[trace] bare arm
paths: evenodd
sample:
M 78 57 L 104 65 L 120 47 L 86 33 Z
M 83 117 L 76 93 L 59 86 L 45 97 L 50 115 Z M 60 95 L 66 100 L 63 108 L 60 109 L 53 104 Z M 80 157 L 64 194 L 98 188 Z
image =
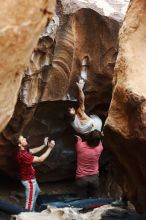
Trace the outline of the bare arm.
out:
M 33 160 L 33 163 L 42 163 L 49 155 L 51 151 L 55 145 L 55 143 L 56 142 L 52 141 L 48 143 L 48 148 L 45 153 L 44 153 L 39 157 L 35 156 Z
M 44 140 L 44 144 L 40 146 L 29 150 L 31 152 L 29 153 L 35 154 L 40 151 L 46 146 L 47 146 L 49 138 L 47 137 L 45 137 Z
M 80 80 L 77 84 L 79 91 L 79 109 L 77 110 L 82 111 L 84 112 L 85 110 L 85 103 L 84 105 L 85 96 L 83 90 L 83 89 L 85 82 L 82 80 Z
M 42 150 L 46 145 L 44 144 L 40 146 L 29 150 L 30 152 L 30 153 L 34 154 Z

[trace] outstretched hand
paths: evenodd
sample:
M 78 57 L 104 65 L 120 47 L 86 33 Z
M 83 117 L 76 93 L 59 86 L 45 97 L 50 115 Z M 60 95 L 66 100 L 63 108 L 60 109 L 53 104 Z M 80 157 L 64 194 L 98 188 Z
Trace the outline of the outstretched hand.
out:
M 84 88 L 85 82 L 83 79 L 80 79 L 79 82 L 76 82 L 77 85 L 80 90 L 82 90 Z
M 70 114 L 75 115 L 75 109 L 72 107 L 68 109 L 68 110 Z
M 44 145 L 47 146 L 49 139 L 50 138 L 46 137 L 44 139 Z
M 53 148 L 55 145 L 55 141 L 54 140 L 50 140 L 52 141 L 48 142 L 48 148 L 54 149 Z

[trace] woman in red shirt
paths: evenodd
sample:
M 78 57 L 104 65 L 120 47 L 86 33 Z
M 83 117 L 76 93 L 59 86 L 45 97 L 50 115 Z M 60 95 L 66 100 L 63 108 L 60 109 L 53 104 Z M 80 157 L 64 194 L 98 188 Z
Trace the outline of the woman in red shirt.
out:
M 99 158 L 103 149 L 103 147 L 101 141 L 101 134 L 102 133 L 97 130 L 95 130 L 83 136 L 83 140 L 79 137 L 77 136 L 76 150 L 77 154 L 77 163 L 76 176 L 76 180 L 77 190 L 80 197 L 92 197 L 96 196 L 97 189 L 99 184 L 99 176 L 98 178 L 99 172 Z

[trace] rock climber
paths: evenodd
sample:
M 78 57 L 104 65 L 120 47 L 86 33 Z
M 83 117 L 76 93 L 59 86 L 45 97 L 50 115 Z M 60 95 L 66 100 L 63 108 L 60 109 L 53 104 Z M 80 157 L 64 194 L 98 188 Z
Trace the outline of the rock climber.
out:
M 76 83 L 78 87 L 79 93 L 79 106 L 77 110 L 76 111 L 73 107 L 68 109 L 68 114 L 67 116 L 70 121 L 72 126 L 77 133 L 81 134 L 85 134 L 90 132 L 96 129 L 96 130 L 101 131 L 102 127 L 102 123 L 101 119 L 97 116 L 96 115 L 92 115 L 88 116 L 85 112 L 85 106 L 84 102 L 85 98 L 84 94 L 83 89 L 85 83 L 83 79 L 82 79 L 78 82 Z
M 49 155 L 55 145 L 55 141 L 54 140 L 48 141 L 48 137 L 44 139 L 44 144 L 39 147 L 38 147 L 31 149 L 28 147 L 28 143 L 26 138 L 21 135 L 20 135 L 18 139 L 18 150 L 16 156 L 17 163 L 18 165 L 21 182 L 22 184 L 25 188 L 25 194 L 26 198 L 25 209 L 27 209 L 29 211 L 33 211 L 35 210 L 35 206 L 36 200 L 40 192 L 40 189 L 36 180 L 35 174 L 35 170 L 32 165 L 35 163 L 42 163 Z M 40 156 L 34 156 L 32 155 L 40 151 L 47 146 L 49 148 Z
M 76 181 L 78 196 L 81 197 L 96 197 L 97 195 L 97 191 L 99 184 L 99 158 L 103 150 L 103 147 L 101 141 L 101 136 L 102 138 L 101 132 L 97 130 L 94 130 L 89 133 L 82 136 L 82 140 L 78 135 L 77 138 L 76 148 L 77 156 L 77 162 L 76 177 Z

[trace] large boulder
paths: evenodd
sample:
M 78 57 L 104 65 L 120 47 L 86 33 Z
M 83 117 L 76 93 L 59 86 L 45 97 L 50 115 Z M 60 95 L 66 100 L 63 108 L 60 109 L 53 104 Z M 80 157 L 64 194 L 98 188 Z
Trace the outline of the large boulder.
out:
M 138 214 L 133 210 L 126 210 L 119 208 L 112 207 L 109 205 L 106 205 L 99 207 L 89 212 L 83 213 L 79 212 L 78 208 L 72 208 L 68 207 L 62 208 L 58 208 L 49 206 L 48 208 L 40 213 L 29 212 L 21 213 L 12 217 L 12 220 L 37 220 L 41 219 L 42 220 L 49 220 L 53 219 L 58 220 L 73 220 L 71 219 L 78 220 L 103 220 L 108 220 L 115 219 L 119 220 L 124 219 L 129 220 L 133 219 L 134 220 L 143 220 L 146 218 L 143 216 L 141 216 Z
M 146 67 L 145 63 L 146 51 L 145 41 L 146 37 L 146 14 L 145 16 L 146 7 L 145 0 L 137 1 L 139 0 L 133 0 L 130 6 L 119 34 L 119 52 L 115 68 L 114 83 L 114 87 L 110 109 L 105 128 L 105 145 L 111 152 L 113 175 L 124 191 L 136 207 L 139 212 L 146 213 L 146 189 L 145 185 L 146 181 L 146 115 L 146 85 L 145 81 L 146 75 Z
M 74 57 L 72 69 L 72 78 L 70 83 L 69 92 L 71 96 L 78 97 L 75 81 L 77 81 L 80 77 L 85 79 L 86 82 L 84 90 L 85 94 L 86 110 L 87 112 L 96 114 L 104 118 L 108 115 L 107 114 L 111 98 L 112 90 L 112 86 L 113 72 L 115 64 L 118 51 L 118 38 L 119 24 L 118 22 L 101 15 L 94 11 L 90 9 L 81 9 L 75 13 L 75 22 L 76 41 L 74 53 Z
M 44 161 L 43 165 L 36 166 L 37 174 L 37 180 L 45 182 L 50 181 L 54 181 L 71 178 L 75 175 L 76 164 L 75 143 L 76 139 L 74 135 L 74 131 L 65 120 L 64 116 L 66 111 L 69 106 L 77 106 L 77 102 L 65 101 L 59 101 L 55 102 L 46 102 L 39 104 L 36 110 L 33 106 L 32 108 L 27 108 L 23 103 L 19 102 L 17 103 L 15 113 L 10 122 L 0 137 L 0 146 L 2 147 L 1 154 L 3 157 L 1 165 L 1 172 L 3 172 L 7 175 L 13 178 L 18 177 L 18 169 L 15 162 L 16 146 L 12 144 L 13 137 L 17 134 L 23 134 L 27 139 L 30 147 L 37 147 L 43 144 L 44 137 L 49 136 L 50 139 L 54 139 L 56 143 L 55 147 L 51 153 L 48 159 Z
M 40 45 L 34 51 L 30 65 L 22 84 L 21 89 L 21 101 L 29 107 L 43 101 L 51 101 L 69 98 L 70 99 L 79 97 L 76 87 L 76 82 L 82 75 L 85 70 L 86 65 L 86 83 L 85 90 L 87 110 L 89 112 L 94 109 L 94 113 L 106 116 L 111 97 L 112 89 L 113 70 L 115 63 L 118 50 L 117 39 L 119 28 L 118 22 L 103 16 L 90 9 L 82 9 L 71 15 L 63 15 L 54 41 L 49 35 L 46 36 L 40 41 Z M 44 41 L 48 41 L 46 53 L 44 49 Z M 88 61 L 85 61 L 86 57 Z M 42 41 L 42 46 L 40 46 Z
M 11 0 L 0 1 L 1 8 L 0 19 L 0 52 L 1 56 L 0 63 L 1 68 L 0 73 L 0 132 L 4 129 L 11 117 L 12 116 L 17 99 L 20 87 L 24 69 L 28 63 L 32 51 L 36 45 L 39 36 L 48 19 L 51 18 L 55 8 L 55 0 L 37 0 L 39 1 L 31 0 L 17 0 L 9 1 Z
M 82 8 L 88 8 L 93 10 L 102 15 L 110 17 L 118 21 L 122 21 L 124 17 L 130 0 L 124 0 L 120 1 L 114 0 L 104 0 L 100 1 L 92 0 L 61 0 L 64 10 L 65 13 L 68 14 L 73 13 L 77 11 Z
M 54 54 L 51 65 L 44 65 L 45 69 L 40 64 L 40 70 L 36 68 L 35 58 L 33 61 L 35 66 L 34 71 L 27 80 L 28 85 L 24 88 L 22 83 L 21 92 L 21 101 L 18 101 L 13 116 L 6 128 L 2 133 L 0 138 L 1 154 L 3 156 L 2 165 L 0 169 L 8 175 L 16 177 L 16 169 L 13 168 L 13 157 L 16 146 L 12 146 L 11 141 L 16 134 L 23 134 L 29 138 L 29 142 L 32 147 L 41 144 L 45 136 L 49 135 L 56 139 L 56 146 L 50 156 L 42 166 L 36 166 L 38 176 L 40 181 L 51 181 L 74 177 L 76 168 L 75 143 L 74 133 L 63 117 L 69 106 L 78 104 L 74 101 L 70 100 L 58 101 L 60 99 L 68 99 L 65 97 L 78 97 L 77 89 L 75 81 L 82 76 L 82 64 L 83 58 L 88 57 L 87 62 L 87 76 L 85 90 L 87 112 L 97 114 L 104 118 L 106 117 L 111 98 L 113 71 L 117 53 L 117 39 L 119 27 L 118 22 L 112 20 L 102 16 L 90 9 L 82 9 L 71 15 L 65 15 L 57 32 Z M 41 88 L 42 94 L 39 99 L 37 96 L 41 92 L 35 92 Z M 36 94 L 35 104 L 32 98 L 31 94 Z M 39 86 L 37 78 L 39 74 Z M 55 99 L 57 102 L 49 102 Z M 48 73 L 47 77 L 43 75 Z M 48 79 L 44 82 L 44 78 Z M 45 57 L 43 53 L 43 59 Z M 26 78 L 24 77 L 24 83 Z

